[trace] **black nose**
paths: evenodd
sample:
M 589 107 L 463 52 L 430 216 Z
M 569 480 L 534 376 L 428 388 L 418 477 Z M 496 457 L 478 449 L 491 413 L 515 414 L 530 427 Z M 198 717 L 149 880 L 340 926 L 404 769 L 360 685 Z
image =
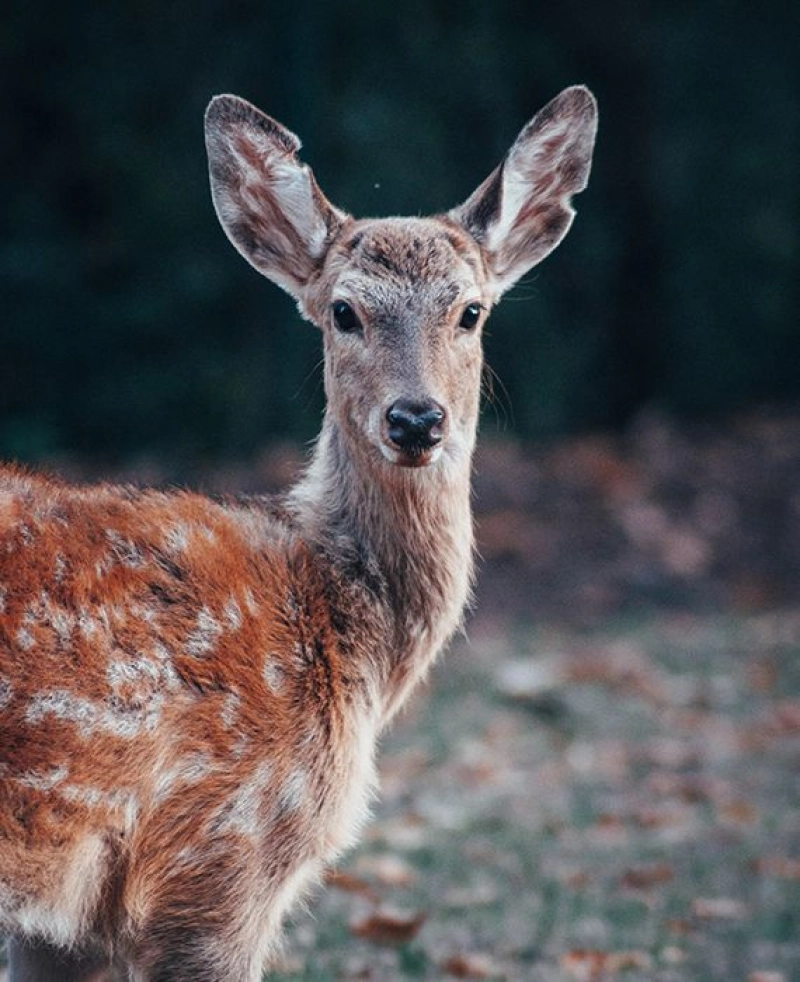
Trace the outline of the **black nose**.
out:
M 433 447 L 442 441 L 444 434 L 442 425 L 445 419 L 445 410 L 433 401 L 420 403 L 399 399 L 387 410 L 386 417 L 388 425 L 388 437 L 395 446 L 407 453 L 420 453 Z

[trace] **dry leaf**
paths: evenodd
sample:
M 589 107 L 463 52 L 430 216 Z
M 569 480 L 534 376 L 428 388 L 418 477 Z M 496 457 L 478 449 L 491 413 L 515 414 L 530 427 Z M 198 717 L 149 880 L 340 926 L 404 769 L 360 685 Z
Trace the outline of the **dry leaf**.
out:
M 800 860 L 782 856 L 774 856 L 770 857 L 766 857 L 756 860 L 753 865 L 756 872 L 763 875 L 792 880 L 800 880 Z
M 346 892 L 358 894 L 372 899 L 376 899 L 375 892 L 369 883 L 363 879 L 347 871 L 331 870 L 325 874 L 325 882 L 326 886 Z
M 561 879 L 564 885 L 572 889 L 579 890 L 586 888 L 591 883 L 591 878 L 588 872 L 584 870 L 574 870 L 570 871 L 566 871 L 561 875 Z
M 566 954 L 560 960 L 561 968 L 579 982 L 597 982 L 619 972 L 631 970 L 650 970 L 652 961 L 647 953 L 640 951 L 610 952 L 577 949 Z
M 747 825 L 753 825 L 758 821 L 759 813 L 757 809 L 752 803 L 742 800 L 735 800 L 720 804 L 718 809 L 720 818 L 732 824 Z
M 425 912 L 407 910 L 398 908 L 382 907 L 365 916 L 351 921 L 350 930 L 356 936 L 380 944 L 401 944 L 412 940 L 418 933 L 427 916 Z
M 622 885 L 634 889 L 646 889 L 670 882 L 674 879 L 674 869 L 669 863 L 656 863 L 654 864 L 632 867 L 626 870 L 622 877 Z
M 765 727 L 772 735 L 780 737 L 800 734 L 800 699 L 785 699 L 776 703 L 772 708 L 771 712 L 766 721 Z
M 392 887 L 405 887 L 410 886 L 417 880 L 417 872 L 412 866 L 400 857 L 389 854 L 377 854 L 375 855 L 365 855 L 359 858 L 356 865 L 359 872 L 376 880 L 379 884 Z
M 464 953 L 447 958 L 441 965 L 443 971 L 457 978 L 472 979 L 483 979 L 495 977 L 502 974 L 498 967 L 489 956 L 479 953 Z

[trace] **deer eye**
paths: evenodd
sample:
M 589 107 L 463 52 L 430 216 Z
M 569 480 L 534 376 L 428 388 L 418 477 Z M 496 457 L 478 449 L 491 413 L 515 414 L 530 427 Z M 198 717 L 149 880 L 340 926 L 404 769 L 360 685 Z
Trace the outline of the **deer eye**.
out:
M 337 329 L 344 333 L 352 333 L 361 329 L 361 324 L 356 314 L 351 306 L 346 301 L 340 300 L 334 303 L 332 307 L 333 318 Z
M 471 330 L 475 328 L 480 318 L 482 308 L 479 303 L 471 303 L 465 307 L 458 325 L 465 330 Z

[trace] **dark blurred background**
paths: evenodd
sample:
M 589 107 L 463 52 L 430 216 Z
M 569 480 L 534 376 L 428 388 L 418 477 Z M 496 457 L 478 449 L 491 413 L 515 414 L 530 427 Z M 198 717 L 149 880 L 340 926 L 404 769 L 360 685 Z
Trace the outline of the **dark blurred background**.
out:
M 29 0 L 5 5 L 0 34 L 0 151 L 4 192 L 0 269 L 0 454 L 31 460 L 86 453 L 113 460 L 144 454 L 207 459 L 225 454 L 244 459 L 275 438 L 304 440 L 316 433 L 322 401 L 317 332 L 300 322 L 290 300 L 251 271 L 224 239 L 210 206 L 202 134 L 202 113 L 211 94 L 230 91 L 247 97 L 299 133 L 322 187 L 333 201 L 356 214 L 431 213 L 462 201 L 498 161 L 524 122 L 563 86 L 586 82 L 600 99 L 601 127 L 592 181 L 577 203 L 580 217 L 562 248 L 513 292 L 491 321 L 487 356 L 508 391 L 486 415 L 485 432 L 503 426 L 524 438 L 624 428 L 655 406 L 676 416 L 706 417 L 758 404 L 789 405 L 800 396 L 800 333 L 797 322 L 800 269 L 800 6 L 792 1 L 687 3 L 679 0 L 539 3 L 418 0 L 406 3 L 218 0 L 54 4 Z

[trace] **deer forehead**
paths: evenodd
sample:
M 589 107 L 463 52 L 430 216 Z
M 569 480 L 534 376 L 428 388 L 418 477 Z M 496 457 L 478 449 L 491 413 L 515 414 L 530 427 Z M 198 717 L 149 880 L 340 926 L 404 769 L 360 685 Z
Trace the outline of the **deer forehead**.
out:
M 459 302 L 481 299 L 485 290 L 486 276 L 479 248 L 472 238 L 450 223 L 439 219 L 388 218 L 355 222 L 342 238 L 337 249 L 332 251 L 328 261 L 332 297 L 358 302 L 366 314 L 378 314 L 397 306 L 430 308 L 432 312 L 443 315 Z

